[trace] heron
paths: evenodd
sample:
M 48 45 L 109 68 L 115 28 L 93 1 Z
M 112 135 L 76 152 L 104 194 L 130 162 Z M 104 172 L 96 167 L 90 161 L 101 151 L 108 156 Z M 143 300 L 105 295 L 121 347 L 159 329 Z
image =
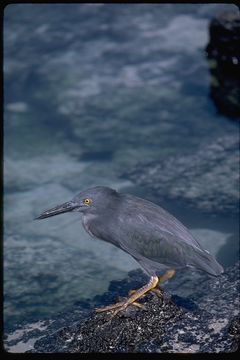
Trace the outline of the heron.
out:
M 128 296 L 117 303 L 96 309 L 97 312 L 102 312 L 109 311 L 115 316 L 119 311 L 123 311 L 130 305 L 135 305 L 139 307 L 145 307 L 136 301 L 150 292 L 156 292 L 160 297 L 161 293 L 158 287 L 160 283 L 169 279 L 175 274 L 176 270 L 186 267 L 191 267 L 204 272 L 212 276 L 217 276 L 224 272 L 223 268 L 211 254 L 205 249 L 198 242 L 184 225 L 171 214 L 158 205 L 148 200 L 129 194 L 123 193 L 111 188 L 104 186 L 95 186 L 79 193 L 71 200 L 41 213 L 36 219 L 43 219 L 69 212 L 78 212 L 82 214 L 82 224 L 87 233 L 92 237 L 99 239 L 112 244 L 132 256 L 149 276 L 149 282 L 138 289 L 129 291 Z

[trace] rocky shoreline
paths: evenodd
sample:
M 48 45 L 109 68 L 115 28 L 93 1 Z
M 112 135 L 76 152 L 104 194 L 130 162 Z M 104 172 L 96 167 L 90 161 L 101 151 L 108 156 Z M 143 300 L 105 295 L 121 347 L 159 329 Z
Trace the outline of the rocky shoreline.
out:
M 171 296 L 166 285 L 162 299 L 149 293 L 140 301 L 144 301 L 147 311 L 141 310 L 132 306 L 125 312 L 118 315 L 111 320 L 108 313 L 95 313 L 93 307 L 98 306 L 103 306 L 116 300 L 116 294 L 124 295 L 129 288 L 135 288 L 146 281 L 146 275 L 140 270 L 131 271 L 127 279 L 112 282 L 108 292 L 89 301 L 89 310 L 83 310 L 81 302 L 68 312 L 59 314 L 53 319 L 35 323 L 35 327 L 26 324 L 5 336 L 5 349 L 10 352 L 53 353 L 63 352 L 67 353 L 110 352 L 143 352 L 198 353 L 211 352 L 209 353 L 232 352 L 237 350 L 239 346 L 239 262 L 229 268 L 219 278 L 210 278 L 203 274 L 198 274 L 189 280 L 184 273 L 175 280 L 169 281 L 170 288 L 175 288 Z M 192 282 L 192 289 L 196 289 L 192 296 L 186 298 L 176 295 L 177 287 L 185 280 Z

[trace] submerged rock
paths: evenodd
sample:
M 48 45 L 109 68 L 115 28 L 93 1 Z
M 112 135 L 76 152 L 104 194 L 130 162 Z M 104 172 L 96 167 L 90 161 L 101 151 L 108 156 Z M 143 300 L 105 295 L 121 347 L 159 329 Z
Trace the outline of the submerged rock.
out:
M 204 212 L 227 213 L 236 213 L 239 209 L 239 198 L 238 183 L 239 179 L 238 166 L 239 142 L 238 135 L 227 135 L 217 139 L 215 142 L 209 145 L 202 145 L 196 153 L 189 155 L 182 155 L 169 157 L 165 160 L 140 163 L 131 170 L 123 175 L 131 180 L 136 184 L 141 186 L 148 191 L 149 195 L 156 201 L 156 197 L 159 201 L 164 198 L 169 199 L 180 200 L 182 203 L 203 211 Z
M 90 311 L 81 311 L 79 305 L 70 311 L 59 315 L 50 321 L 43 321 L 37 325 L 23 328 L 5 336 L 5 348 L 10 352 L 16 352 L 23 348 L 24 344 L 32 344 L 28 348 L 28 352 L 50 353 L 55 352 L 178 352 L 190 353 L 201 352 L 232 352 L 237 350 L 239 338 L 239 299 L 237 295 L 239 290 L 239 263 L 237 263 L 218 278 L 208 278 L 205 274 L 201 274 L 201 280 L 198 284 L 197 291 L 191 297 L 185 298 L 174 296 L 170 297 L 164 290 L 162 298 L 149 294 L 142 298 L 148 311 L 140 310 L 132 306 L 125 312 L 119 314 L 112 319 L 109 318 L 109 313 L 97 313 Z M 114 295 L 126 293 L 126 288 L 135 288 L 146 281 L 146 275 L 139 271 L 131 271 L 127 279 L 112 283 L 108 293 L 89 302 L 91 307 L 96 306 L 102 306 L 114 300 Z M 192 282 L 192 289 L 196 288 L 195 278 L 189 280 Z

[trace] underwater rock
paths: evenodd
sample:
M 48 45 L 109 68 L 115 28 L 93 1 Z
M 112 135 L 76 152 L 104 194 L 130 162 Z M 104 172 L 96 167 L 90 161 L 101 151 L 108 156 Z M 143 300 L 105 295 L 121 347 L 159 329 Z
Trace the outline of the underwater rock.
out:
M 181 201 L 184 205 L 206 212 L 236 214 L 239 210 L 239 197 L 238 184 L 239 180 L 238 163 L 238 150 L 239 144 L 238 135 L 228 135 L 218 138 L 214 143 L 201 145 L 196 153 L 188 155 L 182 155 L 169 157 L 165 160 L 140 163 L 127 172 L 121 175 L 131 180 L 136 184 L 142 186 L 149 194 L 150 200 L 156 201 L 157 198 L 159 202 L 164 198 L 170 200 L 172 199 Z
M 57 352 L 73 353 L 78 352 L 177 352 L 183 353 L 208 352 L 232 352 L 237 350 L 239 338 L 239 328 L 237 320 L 239 316 L 239 299 L 237 295 L 239 290 L 239 263 L 237 263 L 217 278 L 211 278 L 204 274 L 200 274 L 202 278 L 196 289 L 195 279 L 190 280 L 193 290 L 197 289 L 190 298 L 182 298 L 174 295 L 170 297 L 168 293 L 163 290 L 163 297 L 159 298 L 155 295 L 148 294 L 142 299 L 148 311 L 140 310 L 132 306 L 128 308 L 126 312 L 119 314 L 110 321 L 108 313 L 96 313 L 90 310 L 81 311 L 81 303 L 66 313 L 62 313 L 53 319 L 36 323 L 35 327 L 31 324 L 5 336 L 5 349 L 10 352 L 17 352 L 25 347 L 26 352 L 50 353 Z M 116 294 L 123 295 L 130 288 L 135 288 L 146 281 L 146 275 L 139 270 L 131 271 L 127 279 L 112 282 L 108 292 L 89 301 L 89 308 L 96 306 L 103 306 L 107 303 L 114 301 Z
M 209 27 L 210 39 L 206 49 L 210 73 L 211 75 L 211 87 L 210 94 L 215 104 L 220 112 L 236 119 L 240 119 L 240 46 L 240 11 L 225 11 L 213 18 Z

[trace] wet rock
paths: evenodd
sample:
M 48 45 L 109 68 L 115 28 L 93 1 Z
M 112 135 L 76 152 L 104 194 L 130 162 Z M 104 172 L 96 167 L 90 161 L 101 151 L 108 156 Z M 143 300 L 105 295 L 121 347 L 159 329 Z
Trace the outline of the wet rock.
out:
M 239 198 L 238 183 L 239 179 L 238 166 L 238 152 L 239 142 L 237 135 L 227 135 L 217 139 L 213 144 L 202 144 L 198 151 L 191 155 L 174 156 L 169 157 L 165 160 L 140 163 L 128 172 L 123 175 L 138 185 L 142 186 L 148 192 L 150 199 L 161 201 L 161 199 L 172 199 L 181 201 L 184 206 L 188 205 L 204 212 L 226 213 L 230 214 L 239 212 Z
M 210 38 L 209 43 L 206 49 L 211 77 L 211 96 L 220 112 L 224 114 L 240 120 L 240 49 L 239 45 L 240 41 L 240 11 L 225 11 L 213 18 L 209 27 Z
M 229 329 L 229 334 L 230 334 L 235 337 L 234 343 L 235 341 L 235 347 L 238 348 L 239 348 L 240 342 L 240 318 L 239 316 L 235 316 L 237 317 L 234 317 L 230 325 L 228 331 Z
M 239 338 L 239 325 L 237 320 L 239 316 L 239 299 L 237 295 L 239 290 L 239 263 L 237 263 L 218 278 L 210 278 L 201 273 L 202 280 L 191 297 L 186 298 L 171 296 L 164 290 L 162 298 L 149 294 L 142 299 L 148 311 L 140 310 L 134 307 L 129 307 L 126 312 L 121 313 L 110 320 L 109 313 L 97 313 L 90 311 L 81 311 L 79 305 L 70 311 L 61 314 L 48 322 L 42 322 L 37 325 L 23 328 L 5 336 L 5 348 L 11 352 L 16 351 L 31 340 L 31 345 L 26 352 L 41 352 L 45 353 L 52 352 L 183 352 L 187 353 L 202 352 L 232 352 L 237 350 Z M 140 271 L 132 271 L 126 280 L 111 283 L 112 291 L 90 301 L 90 307 L 97 306 L 102 306 L 114 300 L 113 298 L 117 293 L 121 295 L 126 294 L 126 288 L 134 288 L 146 281 L 146 276 Z M 195 279 L 192 279 L 192 289 L 196 289 Z

